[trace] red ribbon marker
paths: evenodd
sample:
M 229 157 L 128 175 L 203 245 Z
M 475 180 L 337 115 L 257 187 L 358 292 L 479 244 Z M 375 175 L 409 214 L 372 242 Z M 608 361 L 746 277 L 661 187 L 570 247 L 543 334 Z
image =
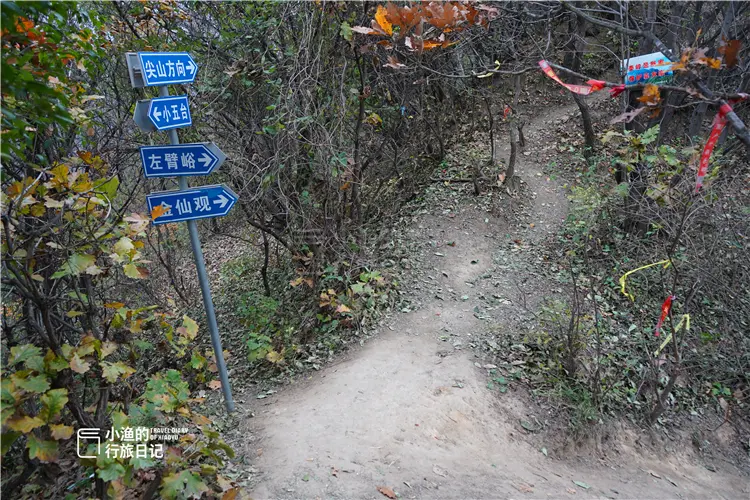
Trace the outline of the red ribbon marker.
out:
M 538 63 L 541 68 L 546 75 L 572 92 L 583 95 L 588 95 L 604 88 L 606 82 L 598 80 L 589 80 L 586 82 L 590 85 L 582 85 L 566 84 L 559 78 L 546 60 L 540 60 Z
M 660 334 L 660 330 L 671 308 L 672 302 L 677 296 L 671 295 L 666 298 L 661 307 L 661 314 L 654 331 L 654 334 L 657 338 Z
M 730 104 L 723 104 L 720 108 L 712 123 L 712 128 L 708 140 L 705 145 L 701 155 L 696 182 L 695 193 L 698 193 L 703 184 L 703 180 L 707 172 L 710 158 L 716 143 L 727 122 L 726 115 L 733 110 Z M 730 103 L 734 104 L 748 98 L 748 94 L 740 94 L 741 98 L 731 100 Z

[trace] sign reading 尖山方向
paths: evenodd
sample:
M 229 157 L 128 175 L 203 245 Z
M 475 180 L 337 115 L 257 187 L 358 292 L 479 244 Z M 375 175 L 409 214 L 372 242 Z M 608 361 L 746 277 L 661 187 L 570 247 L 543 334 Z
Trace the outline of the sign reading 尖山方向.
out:
M 185 190 L 156 192 L 147 195 L 148 210 L 151 214 L 157 206 L 163 206 L 163 213 L 153 220 L 153 224 L 162 224 L 223 216 L 227 214 L 239 198 L 231 189 L 223 185 L 208 185 Z
M 671 81 L 673 74 L 671 67 L 673 63 L 662 52 L 657 52 L 631 58 L 623 61 L 622 66 L 625 76 L 625 86 L 647 83 L 655 84 Z
M 208 175 L 217 169 L 224 161 L 226 157 L 220 149 L 213 143 L 190 143 L 190 144 L 147 146 L 140 147 L 140 154 L 146 178 L 155 177 L 188 176 Z
M 187 52 L 138 52 L 138 57 L 143 80 L 146 86 L 154 86 L 184 83 L 191 83 L 195 80 L 198 68 L 197 64 Z

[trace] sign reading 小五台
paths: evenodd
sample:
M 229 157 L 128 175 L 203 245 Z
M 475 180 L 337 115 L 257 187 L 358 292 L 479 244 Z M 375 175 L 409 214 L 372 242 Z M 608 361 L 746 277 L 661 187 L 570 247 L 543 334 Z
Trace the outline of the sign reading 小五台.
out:
M 146 178 L 156 177 L 189 176 L 208 175 L 217 169 L 224 161 L 226 157 L 222 151 L 213 143 L 193 143 L 189 144 L 148 146 L 140 146 L 140 154 Z
M 622 62 L 622 68 L 625 73 L 625 86 L 647 83 L 655 84 L 671 81 L 673 74 L 671 67 L 672 63 L 662 52 L 656 52 L 627 59 Z
M 184 83 L 191 83 L 195 80 L 198 68 L 197 64 L 187 52 L 138 52 L 138 57 L 140 64 L 140 68 L 143 80 L 146 86 L 153 86 Z
M 232 190 L 223 185 L 210 185 L 184 190 L 156 192 L 147 195 L 148 210 L 151 214 L 157 206 L 162 206 L 164 212 L 153 220 L 153 224 L 161 224 L 216 217 L 226 215 L 239 198 Z
M 192 120 L 189 107 L 188 99 L 185 94 L 180 96 L 175 96 L 156 98 L 150 100 L 147 115 L 157 130 L 167 130 L 192 126 Z

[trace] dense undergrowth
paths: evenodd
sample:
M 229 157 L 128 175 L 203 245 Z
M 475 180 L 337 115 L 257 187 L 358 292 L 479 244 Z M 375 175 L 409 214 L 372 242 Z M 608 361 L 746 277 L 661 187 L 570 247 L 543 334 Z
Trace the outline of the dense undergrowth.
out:
M 742 425 L 748 414 L 747 394 L 750 381 L 750 339 L 747 332 L 750 315 L 750 297 L 747 286 L 749 257 L 747 244 L 750 173 L 745 152 L 724 155 L 716 162 L 704 192 L 694 194 L 694 178 L 688 166 L 696 148 L 677 143 L 657 145 L 658 126 L 639 134 L 611 132 L 604 135 L 603 148 L 587 163 L 581 160 L 570 190 L 570 212 L 558 236 L 550 270 L 564 292 L 561 298 L 547 300 L 538 312 L 540 328 L 526 336 L 519 357 L 526 360 L 525 373 L 537 391 L 563 403 L 568 408 L 573 432 L 582 435 L 601 418 L 625 415 L 639 423 L 664 424 L 679 419 L 681 414 L 705 414 L 714 428 L 726 421 L 734 424 L 746 441 L 748 430 Z M 647 177 L 618 185 L 615 174 L 625 168 L 631 175 L 636 164 L 647 165 Z M 664 300 L 671 295 L 671 308 L 657 332 Z M 642 181 L 642 196 L 634 201 L 633 185 Z

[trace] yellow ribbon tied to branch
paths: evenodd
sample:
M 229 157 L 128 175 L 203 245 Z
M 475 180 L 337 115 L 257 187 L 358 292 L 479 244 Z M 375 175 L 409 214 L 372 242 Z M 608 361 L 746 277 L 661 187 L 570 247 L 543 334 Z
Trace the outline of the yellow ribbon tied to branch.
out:
M 670 265 L 669 259 L 665 259 L 660 261 L 642 266 L 627 272 L 620 277 L 619 281 L 621 288 L 621 292 L 633 301 L 636 298 L 632 294 L 627 292 L 626 287 L 627 280 L 628 276 L 636 272 L 655 266 L 659 265 L 663 265 L 663 269 L 667 269 Z

